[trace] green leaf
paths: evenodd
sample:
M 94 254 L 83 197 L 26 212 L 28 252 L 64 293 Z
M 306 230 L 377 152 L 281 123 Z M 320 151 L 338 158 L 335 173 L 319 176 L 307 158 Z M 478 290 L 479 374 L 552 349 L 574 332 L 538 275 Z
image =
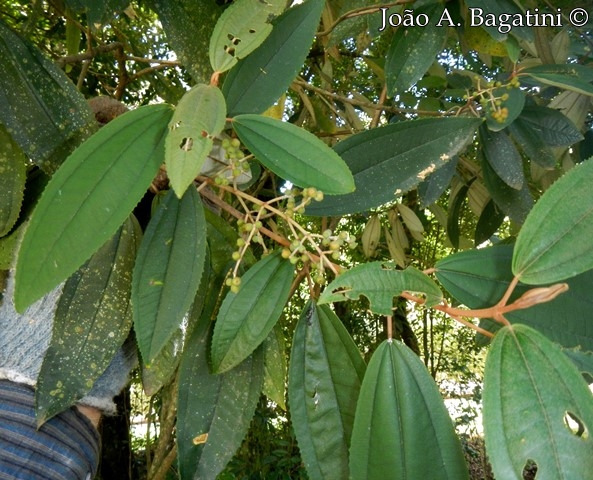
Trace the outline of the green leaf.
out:
M 263 357 L 261 348 L 231 371 L 220 375 L 212 375 L 209 370 L 208 357 L 208 343 L 210 338 L 209 315 L 202 315 L 200 322 L 189 340 L 180 366 L 177 423 L 177 438 L 180 475 L 182 479 L 194 479 L 215 480 L 238 449 L 249 428 L 260 395 L 263 379 Z
M 490 199 L 480 214 L 476 227 L 474 238 L 475 244 L 477 246 L 490 239 L 496 232 L 506 217 L 505 213 L 499 208 L 497 206 L 493 199 Z
M 34 211 L 22 242 L 17 263 L 15 301 L 16 308 L 21 311 L 72 274 L 104 243 L 109 239 L 131 212 L 152 181 L 164 158 L 164 138 L 172 110 L 166 105 L 151 105 L 136 109 L 118 117 L 105 126 L 82 145 L 67 159 L 48 184 Z
M 492 96 L 499 98 L 506 94 L 508 96 L 507 100 L 503 101 L 502 105 L 493 107 L 491 102 L 488 101 L 484 109 L 486 114 L 486 123 L 490 131 L 498 132 L 511 125 L 522 112 L 524 108 L 526 95 L 521 89 L 517 88 L 506 89 L 506 86 L 492 90 Z M 492 116 L 493 112 L 498 110 L 498 108 L 507 108 L 507 115 L 501 123 L 496 118 Z
M 132 322 L 130 307 L 131 272 L 142 232 L 136 220 L 131 216 L 113 238 L 94 254 L 92 258 L 66 282 L 55 315 L 51 341 L 43 361 L 37 384 L 36 395 L 36 413 L 38 425 L 74 404 L 89 392 L 94 383 L 107 367 L 128 335 Z
M 273 22 L 273 30 L 263 43 L 245 59 L 240 61 L 227 75 L 222 88 L 227 103 L 229 116 L 247 113 L 261 113 L 274 104 L 288 88 L 299 72 L 307 56 L 316 32 L 325 1 L 321 0 L 307 0 L 302 3 L 291 7 Z
M 546 169 L 552 169 L 556 163 L 556 157 L 551 147 L 544 142 L 540 133 L 541 129 L 530 124 L 520 117 L 509 126 L 509 133 L 519 147 L 531 161 L 536 163 Z
M 583 472 L 593 471 L 593 436 L 593 399 L 587 385 L 576 368 L 557 346 L 541 334 L 524 325 L 513 325 L 498 332 L 490 348 L 486 362 L 484 380 L 484 429 L 487 452 L 496 478 L 513 479 L 523 479 L 522 473 L 527 461 L 533 461 L 537 466 L 537 477 L 545 480 L 583 478 Z M 577 425 L 584 428 L 585 434 L 579 434 Z
M 448 209 L 447 222 L 447 235 L 452 245 L 455 249 L 459 249 L 460 237 L 460 233 L 459 229 L 461 209 L 467 198 L 467 193 L 469 189 L 469 185 L 462 185 L 457 191 L 454 197 L 451 198 Z
M 206 253 L 206 226 L 201 199 L 195 188 L 189 188 L 180 201 L 171 189 L 160 205 L 149 223 L 139 251 L 133 274 L 133 288 L 132 293 L 135 330 L 140 351 L 145 364 L 150 364 L 180 326 L 195 297 L 202 275 Z
M 169 130 L 165 142 L 165 161 L 169 178 L 173 189 L 180 199 L 186 190 L 200 172 L 202 166 L 213 145 L 213 137 L 219 134 L 224 127 L 225 123 L 226 108 L 224 98 L 218 88 L 210 85 L 199 84 L 194 87 L 183 96 L 174 112 L 169 125 Z
M 436 202 L 449 185 L 456 171 L 456 168 L 460 157 L 455 156 L 435 172 L 431 174 L 423 181 L 418 186 L 418 192 L 421 202 L 424 206 L 429 206 Z
M 401 270 L 393 269 L 392 265 L 381 262 L 370 262 L 365 264 L 358 265 L 343 273 L 328 285 L 322 293 L 318 301 L 320 305 L 338 301 L 351 300 L 356 300 L 362 295 L 366 296 L 371 303 L 370 310 L 380 315 L 393 315 L 393 297 L 400 295 L 403 291 L 426 294 L 426 305 L 431 306 L 439 304 L 442 299 L 442 294 L 435 282 L 426 275 L 412 267 Z
M 556 147 L 569 146 L 583 139 L 583 135 L 569 118 L 558 110 L 552 108 L 537 106 L 529 106 L 524 108 L 518 120 L 526 127 L 533 130 L 545 144 Z
M 421 28 L 415 27 L 408 28 L 401 26 L 396 30 L 387 53 L 385 65 L 385 73 L 387 85 L 387 91 L 390 96 L 406 91 L 421 79 L 433 62 L 443 45 L 447 36 L 447 28 L 435 26 L 445 7 L 441 4 L 435 4 L 419 9 L 414 13 L 420 15 L 427 15 L 430 20 L 429 24 Z
M 239 138 L 256 157 L 264 165 L 282 178 L 300 187 L 316 187 L 324 193 L 330 195 L 348 193 L 354 191 L 354 180 L 348 167 L 338 154 L 314 135 L 303 129 L 292 124 L 260 115 L 247 114 L 234 117 L 233 127 Z
M 286 350 L 284 334 L 279 324 L 276 324 L 264 342 L 264 358 L 265 360 L 263 392 L 269 399 L 278 405 L 281 409 L 286 410 L 285 391 L 286 387 L 287 367 Z
M 26 179 L 26 167 L 27 159 L 18 145 L 8 133 L 2 124 L 0 124 L 0 184 L 2 187 L 0 189 L 0 237 L 9 233 L 17 221 L 19 216 L 23 199 Z
M 566 279 L 593 268 L 593 247 L 589 241 L 593 233 L 593 199 L 590 192 L 593 179 L 593 161 L 585 161 L 573 168 L 553 184 L 540 198 L 528 216 L 518 236 L 513 258 L 512 272 L 523 282 L 529 284 L 540 284 L 557 282 Z
M 409 349 L 399 341 L 384 341 L 373 354 L 365 375 L 357 405 L 350 454 L 350 478 L 363 479 L 438 479 L 460 480 L 469 478 L 460 444 L 445 406 L 434 381 L 419 358 Z
M 84 98 L 61 70 L 49 60 L 45 58 L 37 48 L 15 34 L 0 21 L 0 65 L 2 73 L 0 77 L 0 121 L 23 151 L 25 155 L 48 173 L 56 170 L 69 153 L 96 130 L 97 126 L 93 113 Z
M 593 86 L 591 83 L 593 80 L 593 72 L 591 68 L 587 66 L 575 64 L 564 64 L 560 65 L 546 64 L 522 69 L 521 73 L 527 75 L 542 84 L 557 87 L 590 96 L 593 96 Z
M 129 0 L 65 0 L 65 2 L 69 8 L 77 12 L 85 12 L 87 17 L 87 24 L 92 27 L 97 27 L 105 23 L 110 21 L 115 14 L 124 10 L 129 6 Z
M 571 349 L 562 349 L 563 353 L 573 362 L 581 374 L 583 374 L 587 383 L 591 383 L 593 380 L 593 351 L 582 351 L 580 347 L 576 347 Z
M 284 259 L 277 252 L 265 257 L 248 270 L 241 280 L 241 286 L 238 293 L 228 292 L 220 307 L 216 322 L 211 346 L 212 368 L 215 373 L 221 373 L 231 369 L 240 363 L 256 349 L 267 337 L 277 321 L 288 299 L 294 272 L 294 266 Z
M 516 190 L 521 190 L 525 183 L 525 179 L 522 159 L 514 144 L 505 132 L 497 132 L 491 131 L 482 125 L 480 129 L 480 139 L 483 146 L 484 157 L 498 177 L 502 179 L 508 186 Z
M 176 0 L 150 0 L 151 6 L 157 13 L 167 37 L 168 42 L 196 83 L 209 83 L 213 72 L 209 60 L 204 52 L 208 51 L 210 39 L 218 19 L 224 10 L 224 4 L 214 1 Z
M 239 59 L 244 58 L 261 44 L 265 40 L 272 30 L 271 21 L 283 11 L 286 5 L 286 0 L 238 0 L 231 4 L 219 18 L 210 40 L 209 53 L 210 60 L 213 70 L 221 73 L 233 67 Z
M 511 267 L 513 252 L 513 245 L 499 245 L 495 247 L 467 251 L 448 256 L 436 264 L 436 275 L 438 280 L 451 295 L 461 303 L 473 309 L 490 307 L 497 303 L 502 297 L 513 277 Z M 526 324 L 540 331 L 552 340 L 570 348 L 580 345 L 587 350 L 593 350 L 593 335 L 589 332 L 590 314 L 593 304 L 590 293 L 593 286 L 593 269 L 568 280 L 569 290 L 550 302 L 533 306 L 528 309 L 514 311 L 504 315 L 510 322 Z M 515 289 L 510 301 L 514 300 L 525 293 L 531 287 L 520 283 Z M 499 325 L 483 319 L 479 325 L 493 332 Z
M 307 215 L 324 216 L 340 215 L 359 212 L 381 205 L 412 189 L 422 181 L 431 173 L 442 167 L 448 160 L 459 152 L 473 139 L 474 133 L 481 121 L 474 118 L 455 117 L 457 118 L 434 118 L 399 122 L 353 135 L 337 144 L 334 150 L 344 159 L 354 176 L 356 190 L 350 194 L 326 198 L 321 202 L 310 205 L 307 209 Z
M 338 480 L 349 478 L 348 469 L 348 455 L 357 400 L 366 367 L 361 355 L 349 334 L 335 314 L 327 305 L 317 307 L 314 302 L 308 301 L 296 326 L 293 340 L 290 365 L 288 389 L 291 418 L 297 441 L 310 479 L 334 479 Z
M 492 25 L 492 17 L 500 19 L 502 15 L 515 15 L 524 16 L 525 12 L 512 0 L 499 0 L 493 2 L 486 0 L 466 0 L 467 7 L 472 8 L 471 12 L 474 12 L 474 16 L 469 18 L 470 28 L 481 26 L 497 41 L 502 41 L 506 39 L 508 33 L 511 33 L 520 38 L 531 41 L 534 41 L 534 35 L 531 27 L 523 25 L 511 25 L 508 32 L 503 33 L 499 29 L 500 20 L 496 25 Z

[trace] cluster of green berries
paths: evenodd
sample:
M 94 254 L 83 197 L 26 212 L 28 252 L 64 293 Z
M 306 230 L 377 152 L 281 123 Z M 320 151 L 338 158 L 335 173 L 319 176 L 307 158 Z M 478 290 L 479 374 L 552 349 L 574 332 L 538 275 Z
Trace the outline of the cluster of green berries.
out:
M 227 278 L 225 284 L 229 287 L 231 292 L 235 293 L 235 294 L 239 292 L 241 283 L 241 278 L 238 276 L 234 276 L 236 277 L 231 277 Z
M 509 94 L 505 92 L 501 95 L 497 96 L 501 88 L 505 88 L 508 90 L 515 88 L 519 88 L 520 84 L 518 78 L 514 75 L 506 85 L 499 81 L 493 82 L 489 82 L 486 89 L 477 93 L 473 98 L 477 97 L 478 101 L 484 110 L 497 122 L 502 124 L 508 119 L 509 113 L 509 109 L 505 106 L 505 102 L 509 99 Z M 469 100 L 469 95 L 465 95 L 464 99 Z
M 224 173 L 230 169 L 232 179 L 236 179 L 241 175 L 249 171 L 250 169 L 243 152 L 240 148 L 241 144 L 239 138 L 224 138 L 221 143 L 221 147 L 225 150 L 225 158 L 228 163 L 228 167 L 224 168 L 215 178 L 215 183 L 218 185 L 228 185 L 230 181 L 229 176 Z
M 322 201 L 324 197 L 323 192 L 313 187 L 308 187 L 301 190 L 294 188 L 285 193 L 288 197 L 286 202 L 285 215 L 289 218 L 293 218 L 295 213 L 300 214 L 304 214 L 306 205 L 307 205 L 312 201 Z M 297 198 L 302 196 L 302 200 L 297 206 Z

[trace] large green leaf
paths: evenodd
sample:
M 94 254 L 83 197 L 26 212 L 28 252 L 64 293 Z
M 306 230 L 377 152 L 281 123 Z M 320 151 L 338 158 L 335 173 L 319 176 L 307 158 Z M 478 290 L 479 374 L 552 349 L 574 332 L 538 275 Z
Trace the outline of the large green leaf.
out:
M 280 251 L 265 257 L 248 270 L 241 280 L 241 287 L 238 293 L 228 292 L 220 307 L 216 321 L 211 348 L 212 368 L 215 373 L 221 373 L 231 369 L 240 363 L 254 351 L 266 338 L 274 326 L 287 302 L 294 273 L 294 266 L 289 262 L 281 257 Z
M 348 469 L 348 455 L 357 400 L 366 367 L 361 355 L 349 334 L 335 314 L 327 305 L 319 306 L 309 300 L 305 307 L 295 329 L 291 353 L 288 389 L 291 418 L 298 444 L 309 478 L 314 479 L 334 479 L 338 480 L 349 478 Z
M 171 189 L 159 206 L 148 226 L 139 251 L 133 274 L 133 287 L 132 294 L 135 332 L 144 363 L 149 365 L 178 329 L 194 298 L 201 279 L 206 253 L 206 226 L 201 199 L 195 188 L 189 188 L 180 201 Z
M 0 21 L 0 94 L 0 121 L 28 157 L 47 172 L 54 172 L 66 157 L 75 148 L 98 127 L 91 110 L 84 98 L 62 71 L 49 60 L 45 58 L 37 48 L 19 37 Z
M 208 351 L 211 330 L 209 320 L 211 311 L 207 315 L 203 314 L 199 324 L 188 341 L 180 367 L 177 421 L 177 443 L 179 450 L 178 460 L 181 479 L 215 480 L 239 447 L 248 429 L 260 396 L 263 378 L 263 356 L 261 348 L 231 371 L 220 375 L 212 375 L 209 370 Z
M 541 84 L 553 86 L 583 94 L 593 96 L 593 86 L 591 83 L 593 80 L 593 69 L 585 65 L 573 64 L 564 64 L 560 65 L 552 64 L 540 65 L 523 69 L 521 73 L 529 76 L 537 81 Z
M 205 54 L 208 50 L 210 39 L 218 19 L 224 10 L 223 2 L 211 1 L 181 0 L 150 0 L 151 5 L 156 12 L 167 36 L 167 40 L 196 83 L 209 83 L 213 72 L 208 58 Z
M 291 7 L 273 22 L 273 30 L 264 42 L 246 58 L 238 63 L 228 74 L 222 87 L 227 103 L 229 116 L 247 113 L 262 113 L 276 101 L 288 88 L 301 69 L 313 40 L 325 2 L 324 0 L 307 0 L 302 3 Z
M 268 336 L 263 344 L 265 364 L 264 365 L 264 380 L 262 393 L 284 410 L 286 410 L 286 402 L 285 398 L 286 390 L 287 364 L 285 339 L 284 338 L 284 333 L 279 323 L 277 323 Z
M 514 144 L 506 132 L 494 132 L 482 125 L 480 128 L 480 140 L 483 145 L 484 156 L 498 177 L 502 179 L 508 186 L 516 190 L 521 190 L 525 182 L 522 159 Z
M 558 110 L 552 108 L 537 106 L 528 106 L 523 109 L 518 119 L 521 123 L 530 128 L 538 135 L 545 144 L 556 147 L 565 146 L 569 146 L 583 139 L 583 135 L 569 118 Z
M 470 250 L 446 257 L 436 264 L 436 276 L 450 294 L 461 303 L 471 308 L 485 308 L 495 305 L 502 297 L 513 277 L 511 266 L 513 251 L 513 245 L 502 245 L 494 247 L 476 250 Z M 591 330 L 590 313 L 593 307 L 593 300 L 590 293 L 593 286 L 593 269 L 580 275 L 567 280 L 570 289 L 552 301 L 509 313 L 504 315 L 511 323 L 524 323 L 542 332 L 549 338 L 567 347 L 581 346 L 587 350 L 593 350 L 593 331 Z M 511 302 L 525 293 L 530 287 L 520 283 L 514 291 Z M 498 324 L 484 320 L 480 326 L 494 331 Z
M 437 480 L 441 479 L 460 480 L 469 478 L 460 443 L 455 434 L 451 420 L 436 385 L 418 356 L 399 341 L 384 341 L 373 354 L 365 375 L 357 405 L 350 454 L 350 478 L 395 480 L 404 478 Z
M 27 159 L 18 145 L 8 133 L 2 124 L 0 124 L 0 233 L 0 237 L 6 235 L 12 228 L 15 224 L 19 216 L 23 199 L 26 179 L 26 165 Z
M 442 15 L 444 8 L 444 4 L 433 4 L 424 8 L 420 8 L 414 13 L 418 15 L 426 15 L 430 19 L 429 24 L 421 28 L 400 26 L 393 37 L 387 55 L 385 65 L 385 72 L 388 94 L 392 96 L 404 92 L 414 85 L 426 72 L 433 63 L 435 58 L 442 48 L 447 36 L 447 27 L 437 26 L 438 20 Z
M 224 98 L 218 87 L 202 84 L 198 84 L 183 96 L 175 110 L 169 124 L 169 130 L 165 142 L 165 161 L 169 178 L 173 189 L 180 199 L 199 173 L 204 162 L 213 145 L 213 137 L 219 134 L 224 127 L 225 123 L 226 108 Z
M 593 398 L 586 383 L 577 369 L 555 344 L 539 333 L 527 326 L 519 324 L 504 328 L 498 332 L 490 348 L 486 362 L 484 380 L 484 429 L 487 452 L 496 478 L 519 480 L 523 478 L 522 472 L 528 461 L 537 464 L 537 479 L 549 480 L 586 478 L 593 469 L 593 436 Z M 580 426 L 584 429 L 584 433 L 578 432 Z
M 142 232 L 136 220 L 132 216 L 112 239 L 97 251 L 89 261 L 66 282 L 55 315 L 51 341 L 43 361 L 37 384 L 36 395 L 36 415 L 39 425 L 74 404 L 89 392 L 94 383 L 107 367 L 127 336 L 132 324 L 132 318 L 130 306 L 131 272 Z
M 232 124 L 234 129 L 241 140 L 257 158 L 263 164 L 279 176 L 301 187 L 315 187 L 327 194 L 342 194 L 352 192 L 354 188 L 354 180 L 348 167 L 338 154 L 315 136 L 309 132 L 292 124 L 260 115 L 247 114 L 234 117 Z
M 83 144 L 67 159 L 48 184 L 34 211 L 22 242 L 17 263 L 15 301 L 16 308 L 20 311 L 57 285 L 73 273 L 104 243 L 109 239 L 131 212 L 150 184 L 164 159 L 164 138 L 171 113 L 170 107 L 166 105 L 152 105 L 138 108 L 114 119 Z
M 566 279 L 593 268 L 593 246 L 589 241 L 593 234 L 593 198 L 590 193 L 593 180 L 593 161 L 585 161 L 575 167 L 554 183 L 537 202 L 527 218 L 518 236 L 513 259 L 513 271 L 524 283 L 533 284 L 551 283 Z
M 345 161 L 354 176 L 356 190 L 351 194 L 329 197 L 308 206 L 307 215 L 339 215 L 363 211 L 393 200 L 399 195 L 413 188 L 464 148 L 466 144 L 472 140 L 475 131 L 481 121 L 474 118 L 455 117 L 457 118 L 434 118 L 399 122 L 353 135 L 337 144 L 335 150 Z
M 286 0 L 238 0 L 228 7 L 218 20 L 210 40 L 209 53 L 210 60 L 213 70 L 217 72 L 223 72 L 234 66 L 238 60 L 244 58 L 263 42 L 272 30 L 271 21 L 283 11 L 286 5 Z
M 442 299 L 442 294 L 435 282 L 426 275 L 410 266 L 404 270 L 397 270 L 391 265 L 380 262 L 371 262 L 356 266 L 340 275 L 325 288 L 318 301 L 320 305 L 332 302 L 348 300 L 357 300 L 362 294 L 370 300 L 370 310 L 378 314 L 393 315 L 393 297 L 400 295 L 403 291 L 426 294 L 426 303 L 430 306 L 440 303 Z

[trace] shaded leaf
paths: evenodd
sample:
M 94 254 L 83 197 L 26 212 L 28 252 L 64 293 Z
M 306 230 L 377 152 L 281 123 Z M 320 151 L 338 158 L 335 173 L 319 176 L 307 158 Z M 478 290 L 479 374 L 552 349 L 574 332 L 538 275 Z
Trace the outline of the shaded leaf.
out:
M 214 71 L 223 72 L 234 66 L 238 60 L 245 57 L 260 45 L 272 31 L 271 21 L 285 9 L 286 0 L 238 0 L 231 4 L 223 13 L 218 20 L 210 39 L 209 54 L 211 64 Z
M 102 24 L 109 22 L 116 13 L 121 12 L 129 6 L 129 0 L 65 0 L 65 2 L 71 10 L 80 13 L 86 13 L 88 26 L 97 27 Z M 80 37 L 80 30 L 77 29 L 79 33 Z
M 451 158 L 463 149 L 472 139 L 475 131 L 481 121 L 474 118 L 455 117 L 457 118 L 434 118 L 399 122 L 353 135 L 338 143 L 334 149 L 344 160 L 354 175 L 356 189 L 353 193 L 332 197 L 326 197 L 323 201 L 312 204 L 307 208 L 307 215 L 339 215 L 363 211 L 385 203 L 413 188 L 435 171 L 442 167 Z
M 54 172 L 66 157 L 97 128 L 94 116 L 85 99 L 60 69 L 49 60 L 45 58 L 37 48 L 15 34 L 0 21 L 0 64 L 2 72 L 0 79 L 0 122 L 28 157 L 47 172 Z
M 484 208 L 479 217 L 476 227 L 474 238 L 476 246 L 490 239 L 496 232 L 504 220 L 506 215 L 500 208 L 498 208 L 494 200 L 490 199 Z
M 6 235 L 14 226 L 19 216 L 23 199 L 26 180 L 26 165 L 27 159 L 20 148 L 8 133 L 2 124 L 0 124 L 0 233 L 0 237 Z
M 431 205 L 437 201 L 450 183 L 455 173 L 459 158 L 455 155 L 446 164 L 430 175 L 418 185 L 418 192 L 422 204 L 426 206 Z
M 531 27 L 525 26 L 515 26 L 507 32 L 503 33 L 499 30 L 499 24 L 493 25 L 491 21 L 487 21 L 487 16 L 500 19 L 502 15 L 514 14 L 522 16 L 525 14 L 517 4 L 511 0 L 498 0 L 495 2 L 488 2 L 488 0 L 466 0 L 467 5 L 474 16 L 470 18 L 470 27 L 482 26 L 496 41 L 502 41 L 506 39 L 509 32 L 518 37 L 527 40 L 533 41 L 534 35 Z
M 349 334 L 335 314 L 327 305 L 318 306 L 310 300 L 305 306 L 295 330 L 292 347 L 288 388 L 291 418 L 301 453 L 310 479 L 333 479 L 340 480 L 348 477 L 348 455 L 357 400 L 366 367 L 361 355 Z
M 229 116 L 248 113 L 262 113 L 284 94 L 301 69 L 314 38 L 325 2 L 321 0 L 307 0 L 290 8 L 272 22 L 273 30 L 264 42 L 246 58 L 238 63 L 227 75 L 222 88 L 227 103 Z
M 593 380 L 593 351 L 583 351 L 580 347 L 576 347 L 571 349 L 562 349 L 563 353 L 573 362 L 581 374 L 583 374 L 587 383 L 591 383 Z
M 219 134 L 224 127 L 226 111 L 224 98 L 218 88 L 210 85 L 198 84 L 183 96 L 175 110 L 169 124 L 169 130 L 165 142 L 165 161 L 169 178 L 173 189 L 180 199 L 199 173 L 204 162 L 213 145 L 213 137 Z
M 277 321 L 288 299 L 294 272 L 294 266 L 280 256 L 280 251 L 265 257 L 249 269 L 241 280 L 241 287 L 238 293 L 228 292 L 221 305 L 217 317 L 211 347 L 212 368 L 215 373 L 221 373 L 231 369 L 240 363 L 256 349 L 267 337 Z
M 54 175 L 48 184 L 33 213 L 21 245 L 17 264 L 15 300 L 16 307 L 20 311 L 64 280 L 80 267 L 99 247 L 109 239 L 131 212 L 152 181 L 164 158 L 164 137 L 172 109 L 166 105 L 152 105 L 139 108 L 121 115 L 105 126 L 77 149 Z
M 492 343 L 486 362 L 484 378 L 484 429 L 487 452 L 496 478 L 523 479 L 522 473 L 527 461 L 533 461 L 537 466 L 537 477 L 546 480 L 583 478 L 583 472 L 593 471 L 593 438 L 590 433 L 593 429 L 593 399 L 587 385 L 576 368 L 557 346 L 540 333 L 524 325 L 517 324 L 500 330 Z M 576 427 L 570 427 L 569 418 L 584 428 L 585 434 L 579 434 Z
M 504 94 L 509 97 L 499 106 L 494 106 L 488 101 L 484 109 L 486 113 L 486 124 L 489 130 L 496 132 L 502 130 L 512 124 L 521 113 L 524 108 L 526 95 L 521 89 L 517 88 L 506 89 L 506 86 L 492 90 L 492 97 L 501 98 Z M 492 114 L 502 108 L 506 108 L 507 115 L 503 118 L 497 118 Z M 480 30 L 478 29 L 470 29 L 473 30 Z
M 518 120 L 525 126 L 531 129 L 545 144 L 556 147 L 563 146 L 569 146 L 583 139 L 583 135 L 569 118 L 556 109 L 538 106 L 529 106 L 524 108 Z
M 542 167 L 548 169 L 552 169 L 556 163 L 556 158 L 551 147 L 542 140 L 541 129 L 534 127 L 529 123 L 519 118 L 509 126 L 509 133 L 516 142 L 518 146 L 532 162 L 536 163 Z
M 233 122 L 233 127 L 240 139 L 261 163 L 281 177 L 300 187 L 315 187 L 327 194 L 340 194 L 354 191 L 354 180 L 350 171 L 338 154 L 314 135 L 307 131 L 292 124 L 260 115 L 245 114 L 234 117 Z
M 434 4 L 414 11 L 418 15 L 427 15 L 430 20 L 428 24 L 422 28 L 414 27 L 407 28 L 402 25 L 396 30 L 387 53 L 385 64 L 385 72 L 388 94 L 392 96 L 407 90 L 420 80 L 432 64 L 443 45 L 447 35 L 447 28 L 436 25 L 443 12 L 444 8 L 443 4 Z
M 189 188 L 180 201 L 171 189 L 162 201 L 147 227 L 134 268 L 132 297 L 133 301 L 134 325 L 139 348 L 145 364 L 150 364 L 179 328 L 195 297 L 202 275 L 206 253 L 206 226 L 201 199 L 195 188 Z
M 469 185 L 462 185 L 457 191 L 454 197 L 450 199 L 447 218 L 447 235 L 453 247 L 457 249 L 459 248 L 460 238 L 460 233 L 459 229 L 461 210 L 464 203 L 466 201 Z
M 264 374 L 263 393 L 272 401 L 278 405 L 281 409 L 286 410 L 286 404 L 285 397 L 287 370 L 286 348 L 284 334 L 277 323 L 264 342 L 263 346 L 265 363 L 264 364 Z
M 431 306 L 441 303 L 442 294 L 435 282 L 426 275 L 412 267 L 408 267 L 404 270 L 397 270 L 388 264 L 381 262 L 370 262 L 365 264 L 358 265 L 343 273 L 330 283 L 322 293 L 318 301 L 319 305 L 337 301 L 356 300 L 362 295 L 366 296 L 371 303 L 370 310 L 377 314 L 392 315 L 393 311 L 393 297 L 400 295 L 403 291 L 426 294 L 426 305 Z
M 141 235 L 141 228 L 132 216 L 113 238 L 96 252 L 90 260 L 65 283 L 55 314 L 51 341 L 39 373 L 36 392 L 36 413 L 38 425 L 74 404 L 89 392 L 94 383 L 107 367 L 128 335 L 132 322 L 130 306 L 131 272 Z
M 593 268 L 593 248 L 588 240 L 593 234 L 593 199 L 590 192 L 593 179 L 593 161 L 584 161 L 557 180 L 540 198 L 528 216 L 518 236 L 513 258 L 513 273 L 525 283 L 532 284 L 551 283 L 566 279 Z
M 441 479 L 460 480 L 469 478 L 460 443 L 456 435 L 450 418 L 436 385 L 418 356 L 399 341 L 384 341 L 373 354 L 365 375 L 357 405 L 350 454 L 350 470 L 352 479 L 397 479 L 401 478 L 418 479 Z
M 483 124 L 480 130 L 480 139 L 483 146 L 484 157 L 490 165 L 495 173 L 500 178 L 510 187 L 516 190 L 521 190 L 525 183 L 525 179 L 522 159 L 514 144 L 505 132 L 496 132 L 488 130 Z
M 547 64 L 522 69 L 521 73 L 529 76 L 541 84 L 557 87 L 590 96 L 593 96 L 593 86 L 591 83 L 593 80 L 593 74 L 592 69 L 587 66 L 576 64 Z

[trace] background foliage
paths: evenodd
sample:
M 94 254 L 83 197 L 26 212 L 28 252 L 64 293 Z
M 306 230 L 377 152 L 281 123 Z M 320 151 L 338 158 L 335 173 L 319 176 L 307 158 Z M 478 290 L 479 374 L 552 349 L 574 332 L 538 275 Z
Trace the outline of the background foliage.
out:
M 593 375 L 593 332 L 590 321 L 592 180 L 592 4 L 588 1 L 442 1 L 304 0 L 166 1 L 0 0 L 0 268 L 16 267 L 16 305 L 21 310 L 67 279 L 56 319 L 54 337 L 37 386 L 39 423 L 81 399 L 133 328 L 141 360 L 132 392 L 145 391 L 158 433 L 144 441 L 145 458 L 116 460 L 127 440 L 127 426 L 114 418 L 103 424 L 104 444 L 119 446 L 103 453 L 102 478 L 411 478 L 492 478 L 474 457 L 485 459 L 470 420 L 478 413 L 465 399 L 483 403 L 485 445 L 495 478 L 584 478 L 592 470 L 593 400 L 586 383 Z M 447 410 L 442 396 L 458 398 L 454 424 Z M 61 361 L 72 352 L 81 352 L 72 363 Z M 528 14 L 538 17 L 538 26 L 528 25 Z M 131 408 L 125 394 L 120 406 Z

